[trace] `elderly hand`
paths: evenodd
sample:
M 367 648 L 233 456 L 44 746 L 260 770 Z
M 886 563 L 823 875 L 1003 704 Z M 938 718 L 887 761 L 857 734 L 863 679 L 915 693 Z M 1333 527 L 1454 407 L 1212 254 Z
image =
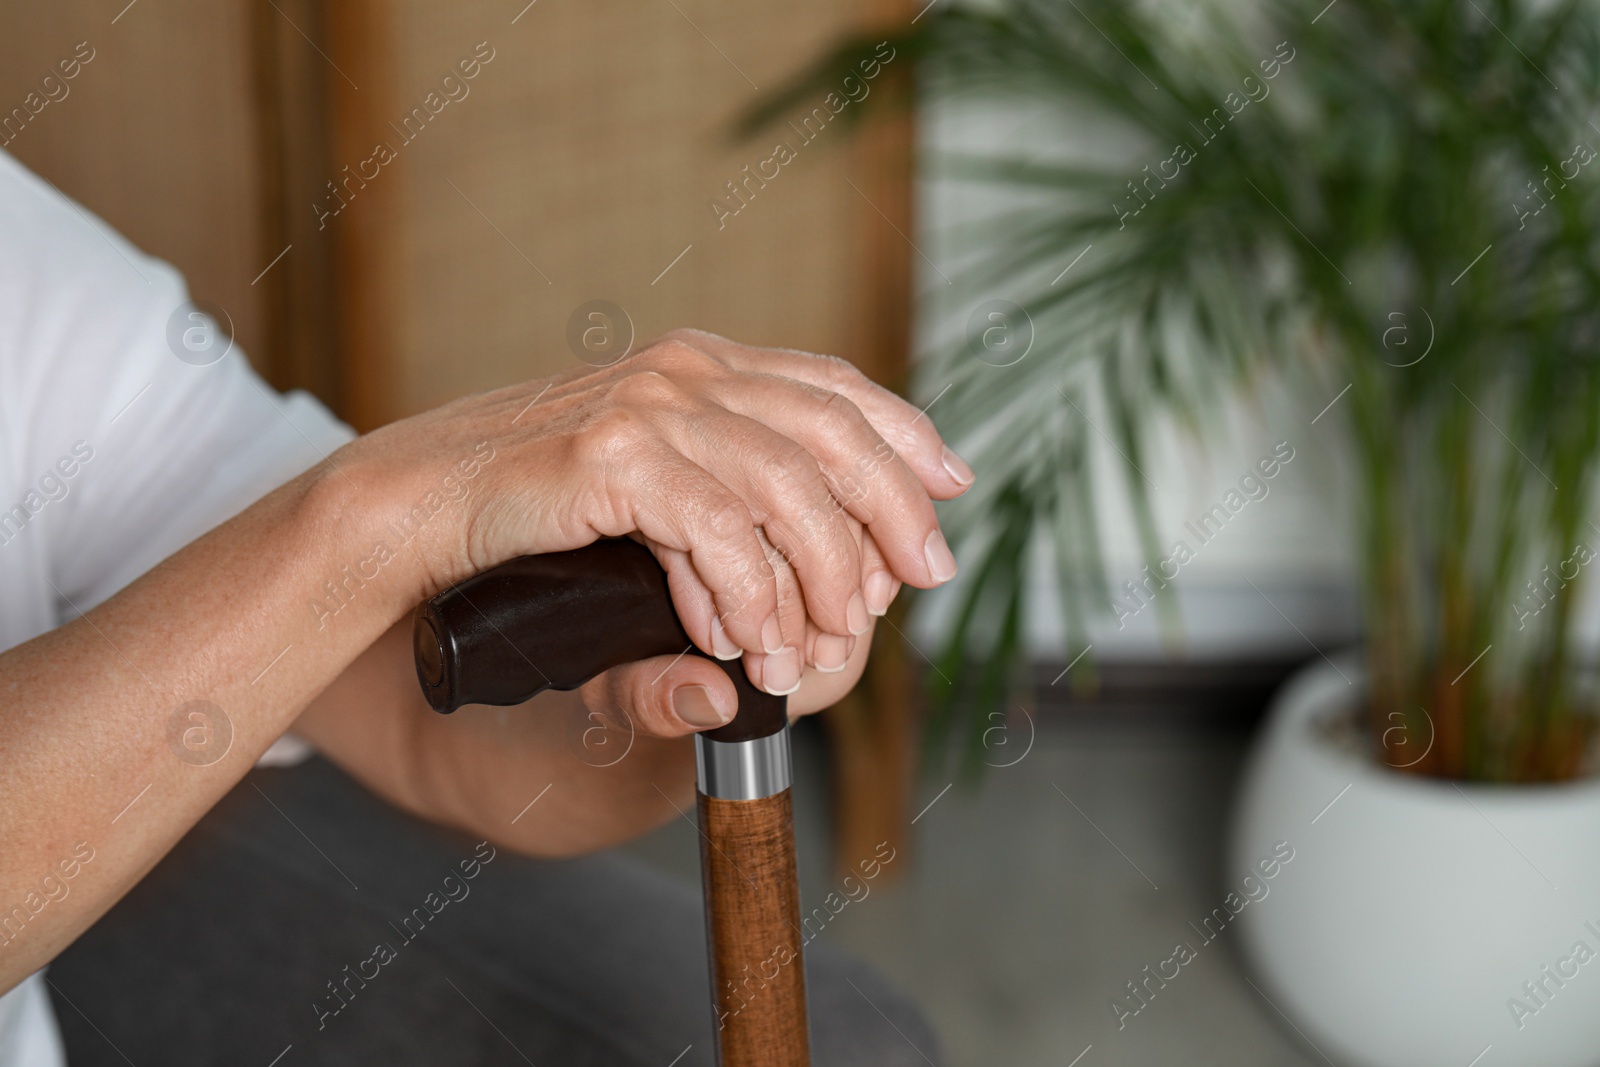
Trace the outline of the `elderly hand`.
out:
M 488 443 L 493 449 L 465 495 L 461 521 L 433 524 L 426 532 L 418 599 L 514 556 L 574 549 L 603 536 L 633 535 L 651 547 L 666 570 L 677 611 L 697 647 L 724 660 L 742 656 L 751 679 L 771 693 L 795 693 L 806 666 L 843 677 L 811 687 L 819 697 L 849 689 L 865 650 L 856 646 L 904 583 L 928 589 L 952 578 L 956 568 L 931 504 L 958 495 L 972 483 L 971 470 L 944 445 L 928 418 L 839 359 L 745 346 L 703 332 L 677 331 L 610 366 L 479 394 L 380 430 L 348 447 L 360 462 L 383 469 L 385 486 L 436 480 L 441 469 Z M 591 683 L 591 693 L 627 694 L 647 732 L 673 734 L 714 725 L 732 715 L 732 689 L 715 666 L 686 657 L 663 675 L 661 663 L 625 667 Z

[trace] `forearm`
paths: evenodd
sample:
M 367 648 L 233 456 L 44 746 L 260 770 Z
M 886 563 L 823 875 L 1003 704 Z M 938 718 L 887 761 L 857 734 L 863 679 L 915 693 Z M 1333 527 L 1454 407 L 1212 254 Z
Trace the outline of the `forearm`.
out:
M 397 617 L 413 594 L 403 581 L 364 590 L 359 608 L 322 627 L 308 603 L 325 581 L 365 553 L 372 532 L 350 518 L 359 493 L 326 464 L 284 487 L 173 556 L 102 605 L 68 624 L 0 655 L 0 728 L 5 739 L 0 769 L 0 857 L 0 991 L 10 986 L 57 954 L 136 882 L 241 777 L 305 705 Z M 183 731 L 203 723 L 187 719 L 185 705 L 200 700 L 213 706 L 211 744 L 197 751 L 184 747 Z

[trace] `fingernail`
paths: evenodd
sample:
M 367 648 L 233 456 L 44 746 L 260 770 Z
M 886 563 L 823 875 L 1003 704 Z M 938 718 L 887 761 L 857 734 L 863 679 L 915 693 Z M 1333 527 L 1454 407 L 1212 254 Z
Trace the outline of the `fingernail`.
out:
M 933 579 L 939 583 L 947 582 L 957 573 L 957 563 L 941 531 L 936 528 L 927 538 L 925 544 L 925 558 Z
M 876 571 L 868 575 L 863 590 L 867 606 L 872 615 L 881 617 L 885 615 L 897 591 L 899 583 L 887 571 Z
M 871 627 L 871 617 L 868 611 L 867 605 L 861 593 L 853 593 L 847 605 L 847 625 L 852 635 L 859 635 L 866 632 Z
M 815 666 L 818 671 L 825 673 L 838 673 L 845 668 L 849 655 L 851 638 L 830 634 L 820 634 L 816 641 L 814 651 Z
M 777 654 L 784 648 L 781 628 L 776 613 L 772 613 L 764 623 L 761 632 L 763 651 L 769 655 Z
M 712 626 L 712 642 L 714 655 L 720 660 L 727 661 L 739 658 L 742 654 L 742 650 L 727 634 L 720 619 L 714 616 Z
M 943 448 L 942 457 L 943 465 L 954 481 L 963 486 L 969 486 L 975 481 L 975 475 L 971 467 L 947 446 Z
M 705 728 L 723 725 L 731 718 L 717 709 L 707 687 L 698 685 L 681 686 L 673 692 L 672 702 L 675 713 L 686 723 L 697 728 Z
M 799 689 L 801 672 L 799 655 L 795 649 L 784 648 L 779 652 L 767 656 L 763 663 L 763 687 L 772 695 L 785 696 Z

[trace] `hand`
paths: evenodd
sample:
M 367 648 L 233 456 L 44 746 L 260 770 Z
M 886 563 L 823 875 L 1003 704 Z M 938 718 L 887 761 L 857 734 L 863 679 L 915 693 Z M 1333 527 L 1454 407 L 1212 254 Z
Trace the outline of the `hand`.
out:
M 835 672 L 903 582 L 928 589 L 952 578 L 956 568 L 930 502 L 959 495 L 972 481 L 970 470 L 946 448 L 928 419 L 842 361 L 790 351 L 752 348 L 699 332 L 679 331 L 610 366 L 473 396 L 378 431 L 349 446 L 350 461 L 392 493 L 426 491 L 463 456 L 487 454 L 447 522 L 431 521 L 421 536 L 415 600 L 514 556 L 579 548 L 601 536 L 637 535 L 653 549 L 665 568 L 679 615 L 698 648 L 726 660 L 744 654 L 751 678 L 771 693 L 795 692 L 805 663 Z

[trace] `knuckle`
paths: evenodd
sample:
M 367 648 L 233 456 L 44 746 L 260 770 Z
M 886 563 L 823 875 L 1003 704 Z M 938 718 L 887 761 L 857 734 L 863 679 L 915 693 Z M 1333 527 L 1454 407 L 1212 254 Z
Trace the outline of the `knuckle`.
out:
M 726 542 L 740 539 L 754 527 L 754 519 L 748 507 L 740 500 L 730 494 L 717 494 L 707 503 L 705 523 L 707 529 L 714 540 Z
M 766 481 L 782 490 L 795 491 L 812 487 L 821 480 L 821 470 L 815 459 L 801 445 L 793 444 L 773 453 L 762 464 L 761 475 Z
M 898 455 L 892 445 L 879 437 L 870 452 L 856 457 L 856 467 L 862 478 L 871 480 L 877 472 L 897 459 Z
M 775 594 L 775 581 L 769 563 L 764 556 L 741 553 L 729 561 L 727 567 L 731 580 L 728 584 L 727 595 L 740 611 L 750 608 L 755 615 L 764 616 L 771 608 Z
M 655 673 L 643 671 L 635 671 L 631 680 L 629 706 L 648 724 L 659 728 L 661 718 L 662 704 L 665 698 L 665 688 L 662 683 L 666 672 Z
M 831 511 L 836 514 L 846 511 L 850 507 L 863 501 L 869 495 L 865 485 L 852 474 L 846 473 L 830 479 L 830 489 L 833 499 L 829 506 Z
M 641 366 L 619 381 L 613 388 L 612 393 L 616 402 L 630 407 L 651 408 L 676 408 L 687 402 L 687 394 L 667 375 L 649 366 Z
M 826 390 L 819 390 L 818 418 L 827 433 L 836 439 L 846 441 L 866 439 L 874 444 L 880 439 L 861 409 L 843 393 Z
M 632 413 L 624 409 L 613 408 L 596 414 L 575 432 L 575 444 L 581 453 L 595 455 L 609 454 L 621 449 L 629 449 L 641 443 L 646 435 L 646 426 Z
M 765 598 L 757 582 L 746 572 L 741 574 L 738 581 L 716 595 L 718 614 L 725 619 L 743 619 L 751 622 L 764 618 L 766 613 L 763 609 Z
M 811 359 L 816 360 L 823 377 L 829 388 L 838 391 L 871 383 L 861 370 L 848 360 L 834 355 L 810 355 Z
M 682 343 L 700 350 L 708 341 L 714 343 L 732 343 L 722 336 L 710 331 L 692 327 L 677 327 L 662 335 L 662 341 L 669 340 Z
M 650 346 L 640 357 L 643 363 L 666 374 L 679 374 L 693 372 L 704 368 L 713 361 L 703 349 L 697 346 L 688 331 L 675 331 Z

